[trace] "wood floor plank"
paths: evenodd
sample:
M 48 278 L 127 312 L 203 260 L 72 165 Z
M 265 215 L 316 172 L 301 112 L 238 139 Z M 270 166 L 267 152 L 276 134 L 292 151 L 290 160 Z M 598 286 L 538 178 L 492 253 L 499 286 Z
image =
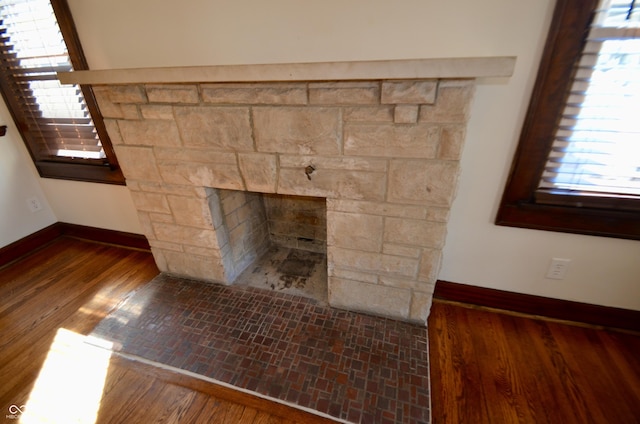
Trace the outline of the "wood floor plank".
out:
M 640 335 L 612 331 L 501 313 L 435 300 L 429 319 L 429 332 L 431 363 L 432 412 L 433 423 L 577 423 L 640 423 Z M 468 385 L 478 388 L 477 393 L 470 393 L 460 385 Z
M 506 315 L 502 317 L 494 317 L 501 321 L 503 332 L 503 337 L 509 341 L 509 349 L 518 365 L 516 372 L 522 381 L 521 388 L 526 399 L 526 412 L 520 422 L 554 423 L 554 414 L 563 410 L 564 394 L 559 388 L 560 381 L 555 379 L 556 375 L 547 375 L 548 365 L 543 363 L 540 359 L 541 354 L 535 346 L 541 341 L 537 332 L 539 328 L 535 325 L 529 326 L 514 317 Z
M 600 333 L 580 328 L 569 329 L 565 326 L 558 326 L 550 322 L 549 326 L 557 341 L 559 349 L 567 359 L 567 364 L 581 389 L 585 402 L 589 404 L 590 417 L 595 422 L 604 422 L 608 420 L 616 422 L 624 422 L 634 417 L 633 405 L 637 403 L 640 399 L 627 384 L 636 380 L 636 386 L 640 376 L 637 372 L 628 374 L 620 373 L 613 359 L 609 357 L 604 340 Z M 598 400 L 609 397 L 620 399 L 617 408 L 613 410 Z
M 195 412 L 195 407 L 191 410 L 194 411 L 194 417 L 191 421 L 187 421 L 187 423 L 191 423 L 216 422 L 221 422 L 223 421 L 216 420 L 215 417 L 220 415 L 218 411 L 226 406 L 225 405 L 229 403 L 214 397 L 209 396 L 205 396 L 206 400 L 203 406 L 196 411 Z
M 482 331 L 471 332 L 473 345 L 476 346 L 475 352 L 476 362 L 485 364 L 480 371 L 480 378 L 482 382 L 482 393 L 493 401 L 485 406 L 495 413 L 505 417 L 506 422 L 517 423 L 529 418 L 528 409 L 523 407 L 524 400 L 522 376 L 517 373 L 518 366 L 512 354 L 507 340 L 501 339 L 498 335 L 503 333 L 504 329 L 500 321 L 490 314 L 481 314 L 476 316 L 473 322 Z
M 99 355 L 110 354 L 104 348 L 87 345 L 85 338 L 105 316 L 153 278 L 158 272 L 151 253 L 62 237 L 33 253 L 4 267 L 0 276 L 0 294 L 5 296 L 0 307 L 0 326 L 3 336 L 0 360 L 0 407 L 27 402 L 37 386 L 40 394 L 43 389 L 43 369 L 47 368 L 52 354 L 65 356 L 65 349 L 72 359 L 80 354 L 73 349 L 83 349 L 82 358 L 88 359 L 87 349 Z M 298 417 L 299 421 L 287 420 L 288 424 L 305 423 L 326 423 L 331 421 L 305 412 L 189 376 L 111 355 L 104 380 L 95 382 L 102 395 L 95 423 L 148 422 L 185 423 L 232 423 L 249 424 L 255 421 L 281 424 L 283 416 Z M 82 342 L 78 345 L 59 346 L 60 331 Z M 83 378 L 75 372 L 76 366 L 67 366 L 67 380 Z M 64 422 L 64 409 L 60 419 L 54 422 Z M 45 404 L 44 411 L 54 406 Z M 68 399 L 59 403 L 74 403 Z M 43 411 L 34 406 L 34 411 Z
M 480 387 L 480 371 L 476 363 L 469 359 L 473 357 L 473 353 L 469 349 L 471 345 L 469 332 L 464 330 L 468 325 L 466 318 L 463 314 L 454 314 L 455 310 L 446 304 L 439 308 L 434 308 L 429 328 L 431 336 L 430 343 L 431 366 L 436 365 L 436 370 L 448 370 L 437 375 L 441 384 L 441 390 L 432 390 L 432 405 L 459 405 L 455 408 L 446 408 L 441 411 L 441 418 L 444 422 L 459 423 L 471 422 L 482 423 L 482 417 L 487 415 L 483 408 L 483 400 Z

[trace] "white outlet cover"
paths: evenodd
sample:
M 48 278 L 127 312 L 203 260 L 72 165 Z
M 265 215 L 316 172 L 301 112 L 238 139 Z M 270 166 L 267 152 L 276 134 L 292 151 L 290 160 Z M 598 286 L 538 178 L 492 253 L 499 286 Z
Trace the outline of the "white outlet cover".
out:
M 33 197 L 27 198 L 26 201 L 29 208 L 32 213 L 38 212 L 38 211 L 42 210 L 42 206 L 38 198 L 34 196 Z
M 565 278 L 570 262 L 571 264 L 571 259 L 557 258 L 552 258 L 551 262 L 547 271 L 546 278 L 551 279 L 561 280 Z

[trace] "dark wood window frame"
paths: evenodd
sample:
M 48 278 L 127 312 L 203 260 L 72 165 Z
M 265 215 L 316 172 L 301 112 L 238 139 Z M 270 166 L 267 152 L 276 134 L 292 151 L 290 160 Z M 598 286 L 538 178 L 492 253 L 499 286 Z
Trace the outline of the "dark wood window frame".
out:
M 536 192 L 553 140 L 554 132 L 566 101 L 576 61 L 579 60 L 598 0 L 558 0 L 556 6 L 531 99 L 507 183 L 496 218 L 496 225 L 631 239 L 640 239 L 640 214 L 637 210 L 623 210 L 612 204 L 608 208 L 595 204 L 579 200 L 580 194 L 563 194 L 574 198 L 564 204 L 548 204 L 536 199 Z
M 103 160 L 61 158 L 46 158 L 38 157 L 31 146 L 31 138 L 28 133 L 28 126 L 17 111 L 21 109 L 18 101 L 10 95 L 12 88 L 5 78 L 0 78 L 0 88 L 4 99 L 41 177 L 112 184 L 124 185 L 125 181 L 110 140 L 91 86 L 80 86 L 107 159 Z M 72 16 L 66 0 L 51 0 L 51 4 L 67 47 L 74 70 L 89 70 L 88 65 L 84 55 Z

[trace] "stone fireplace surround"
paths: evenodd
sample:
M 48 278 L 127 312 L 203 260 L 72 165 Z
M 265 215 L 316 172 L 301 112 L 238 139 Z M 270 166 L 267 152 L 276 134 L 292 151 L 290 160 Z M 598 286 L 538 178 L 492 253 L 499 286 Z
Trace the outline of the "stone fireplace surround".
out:
M 215 211 L 219 206 L 219 189 L 326 198 L 327 223 L 328 302 L 331 306 L 425 324 L 442 255 L 449 212 L 454 196 L 466 126 L 475 85 L 474 78 L 446 78 L 440 70 L 437 78 L 317 79 L 286 81 L 241 82 L 143 81 L 111 82 L 107 79 L 92 84 L 145 233 L 160 271 L 230 285 L 237 274 L 230 262 L 229 244 Z

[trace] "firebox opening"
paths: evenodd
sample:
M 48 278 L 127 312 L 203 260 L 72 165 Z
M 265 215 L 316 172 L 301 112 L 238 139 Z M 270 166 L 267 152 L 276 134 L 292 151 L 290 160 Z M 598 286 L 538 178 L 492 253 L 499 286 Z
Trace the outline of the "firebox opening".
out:
M 249 192 L 218 189 L 210 189 L 212 216 L 223 255 L 222 259 L 229 282 L 238 285 L 244 285 L 314 298 L 322 302 L 327 302 L 326 215 L 326 200 L 322 198 Z

